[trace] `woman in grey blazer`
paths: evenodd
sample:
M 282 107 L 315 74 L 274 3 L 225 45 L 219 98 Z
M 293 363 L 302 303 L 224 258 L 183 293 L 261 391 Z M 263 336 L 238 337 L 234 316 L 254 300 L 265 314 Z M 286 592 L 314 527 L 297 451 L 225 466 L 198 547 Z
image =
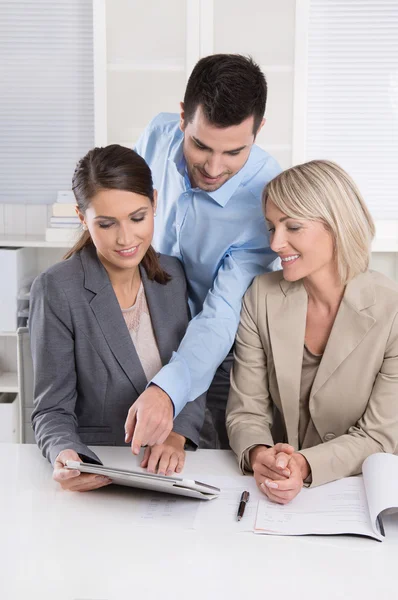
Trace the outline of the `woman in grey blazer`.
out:
M 125 445 L 124 426 L 129 410 L 162 365 L 167 363 L 184 335 L 189 319 L 185 276 L 180 262 L 175 258 L 157 255 L 151 246 L 156 206 L 156 192 L 153 188 L 150 170 L 144 160 L 132 150 L 116 145 L 91 150 L 78 164 L 73 179 L 73 188 L 84 233 L 63 261 L 53 266 L 37 278 L 32 286 L 29 324 L 35 380 L 35 406 L 32 419 L 36 440 L 43 453 L 54 466 L 54 477 L 64 488 L 82 491 L 106 485 L 110 480 L 65 469 L 66 460 L 81 460 L 100 463 L 99 458 L 89 449 L 88 445 Z M 164 474 L 181 471 L 184 461 L 184 447 L 186 443 L 197 446 L 204 415 L 205 396 L 187 404 L 175 420 L 173 430 L 163 444 L 147 448 L 141 465 Z

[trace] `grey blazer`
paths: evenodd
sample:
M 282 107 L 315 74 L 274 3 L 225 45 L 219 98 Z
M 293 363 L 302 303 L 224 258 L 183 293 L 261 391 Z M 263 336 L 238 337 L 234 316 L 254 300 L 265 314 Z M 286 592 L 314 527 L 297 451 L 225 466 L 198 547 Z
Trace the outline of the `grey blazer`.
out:
M 124 424 L 129 408 L 146 387 L 147 381 L 106 270 L 98 259 L 94 247 L 87 247 L 67 260 L 53 266 L 39 276 L 32 285 L 29 323 L 34 371 L 34 407 L 32 421 L 37 444 L 52 464 L 62 449 L 73 448 L 85 461 L 100 462 L 99 458 L 89 449 L 87 445 L 124 445 Z M 173 279 L 164 285 L 149 280 L 144 269 L 140 267 L 142 280 L 162 363 L 167 364 L 184 335 L 189 319 L 186 284 L 183 268 L 176 258 L 160 255 L 160 264 Z M 175 420 L 173 430 L 187 437 L 196 447 L 199 443 L 199 433 L 204 420 L 205 394 L 193 402 L 189 402 Z

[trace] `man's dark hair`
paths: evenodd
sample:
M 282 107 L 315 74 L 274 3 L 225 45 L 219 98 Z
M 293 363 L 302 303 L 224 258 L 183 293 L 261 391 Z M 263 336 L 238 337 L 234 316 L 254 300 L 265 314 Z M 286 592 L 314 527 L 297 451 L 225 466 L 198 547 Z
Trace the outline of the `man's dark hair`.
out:
M 256 134 L 263 118 L 265 110 L 267 93 L 267 85 L 265 77 L 260 68 L 251 58 L 236 54 L 215 54 L 200 59 L 193 69 L 187 84 L 184 99 L 184 119 L 185 123 L 191 122 L 198 106 L 202 107 L 204 115 L 210 123 L 222 128 L 240 124 L 244 120 L 253 115 L 254 119 L 253 133 Z

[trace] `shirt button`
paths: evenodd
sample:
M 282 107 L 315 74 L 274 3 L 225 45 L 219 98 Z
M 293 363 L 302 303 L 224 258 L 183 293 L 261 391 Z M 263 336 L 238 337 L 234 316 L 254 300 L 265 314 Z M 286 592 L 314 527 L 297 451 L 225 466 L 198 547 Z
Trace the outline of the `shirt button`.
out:
M 336 436 L 335 434 L 330 432 L 331 433 L 326 433 L 323 438 L 325 442 L 333 440 Z

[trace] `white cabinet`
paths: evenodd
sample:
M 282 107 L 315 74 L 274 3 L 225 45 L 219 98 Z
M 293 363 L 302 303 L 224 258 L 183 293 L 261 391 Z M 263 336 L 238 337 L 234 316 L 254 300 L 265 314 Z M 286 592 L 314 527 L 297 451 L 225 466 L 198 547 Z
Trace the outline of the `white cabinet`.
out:
M 0 432 L 0 442 L 20 441 L 19 435 L 21 418 L 17 394 L 20 388 L 18 370 L 16 328 L 26 323 L 29 303 L 29 287 L 34 278 L 41 272 L 62 258 L 67 249 L 44 241 L 44 230 L 41 235 L 0 235 L 0 279 L 2 283 L 0 287 Z

